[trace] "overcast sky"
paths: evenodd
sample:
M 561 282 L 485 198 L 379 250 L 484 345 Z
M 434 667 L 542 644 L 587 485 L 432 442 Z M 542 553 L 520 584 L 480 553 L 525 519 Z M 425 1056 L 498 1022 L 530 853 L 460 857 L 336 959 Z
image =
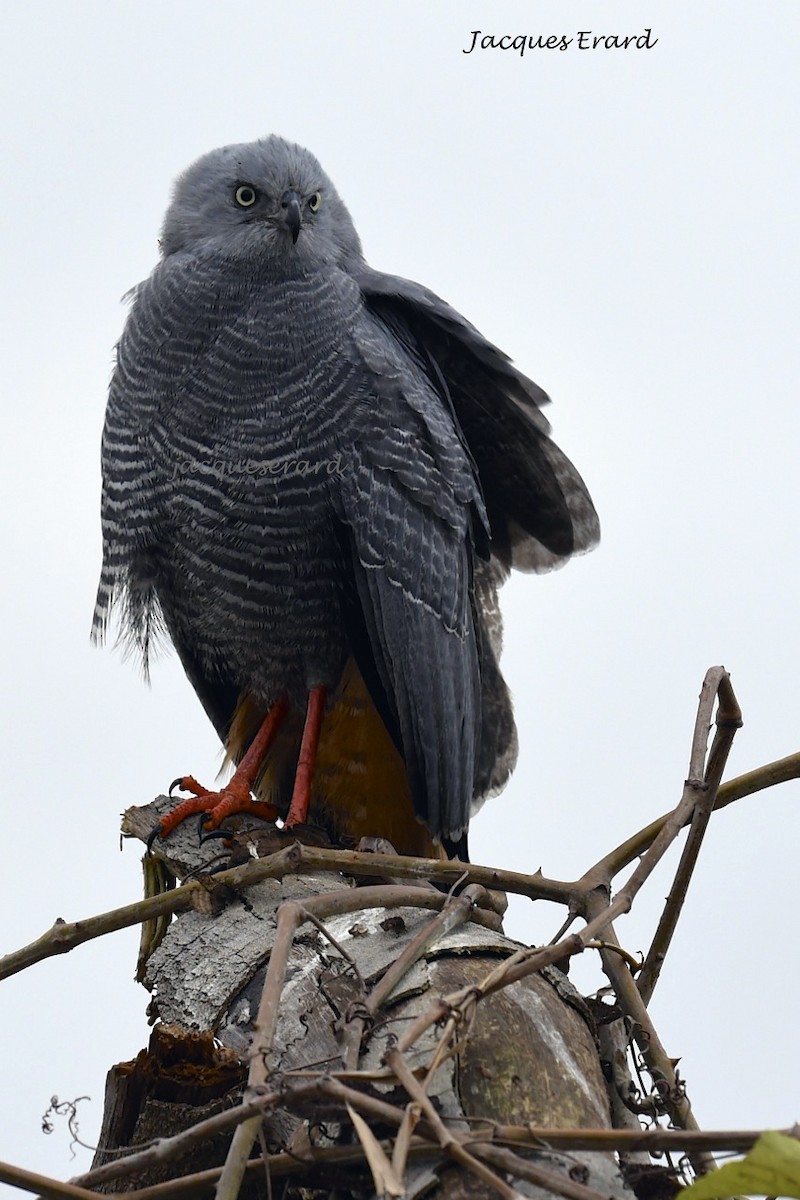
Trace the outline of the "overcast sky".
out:
M 218 742 L 174 657 L 156 664 L 150 690 L 117 652 L 92 650 L 87 639 L 99 566 L 99 442 L 113 349 L 126 314 L 120 297 L 155 265 L 157 234 L 174 175 L 206 149 L 276 131 L 314 151 L 348 204 L 372 265 L 420 280 L 454 304 L 551 394 L 555 436 L 588 481 L 604 526 L 600 550 L 549 577 L 515 577 L 505 590 L 507 676 L 514 691 L 521 742 L 520 766 L 505 794 L 485 807 L 470 833 L 474 861 L 570 879 L 681 796 L 698 693 L 707 666 L 725 663 L 745 713 L 727 777 L 800 749 L 797 530 L 799 499 L 797 144 L 800 8 L 795 0 L 630 2 L 336 2 L 78 2 L 3 4 L 2 370 L 4 855 L 0 879 L 4 950 L 34 939 L 58 916 L 75 920 L 140 897 L 139 848 L 117 844 L 120 811 L 148 801 L 183 771 L 211 783 L 219 765 Z M 798 783 L 739 802 L 714 818 L 651 1011 L 667 1048 L 680 1062 L 699 1121 L 706 1127 L 788 1126 L 798 1117 Z M 145 1046 L 147 993 L 134 982 L 137 930 L 96 941 L 0 985 L 4 1056 L 0 1117 L 0 1158 L 64 1178 L 89 1165 L 88 1152 L 71 1161 L 64 1128 L 45 1139 L 38 1124 L 51 1095 L 86 1096 L 80 1127 L 89 1142 L 98 1135 L 106 1069 Z M 629 951 L 646 950 L 671 876 L 660 871 L 617 931 Z M 526 942 L 553 936 L 560 911 L 517 902 L 508 929 Z M 469 49 L 474 32 L 573 38 L 567 49 Z M 580 49 L 577 33 L 642 35 L 650 27 L 649 49 Z M 602 982 L 594 965 L 576 976 L 588 988 Z

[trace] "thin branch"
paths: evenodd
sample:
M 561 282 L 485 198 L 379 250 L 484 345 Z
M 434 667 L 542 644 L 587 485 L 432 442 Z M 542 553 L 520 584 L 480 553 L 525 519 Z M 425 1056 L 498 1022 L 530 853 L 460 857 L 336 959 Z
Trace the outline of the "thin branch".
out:
M 523 1145 L 531 1149 L 542 1148 L 572 1150 L 593 1150 L 615 1152 L 643 1151 L 652 1152 L 685 1150 L 690 1151 L 709 1151 L 713 1150 L 740 1153 L 748 1151 L 763 1134 L 764 1130 L 729 1130 L 715 1131 L 688 1129 L 555 1129 L 547 1127 L 498 1125 L 492 1125 L 492 1140 L 502 1143 Z M 788 1136 L 799 1137 L 798 1126 L 779 1131 Z
M 457 860 L 447 861 L 408 856 L 328 849 L 296 843 L 288 849 L 294 852 L 290 862 L 269 873 L 270 877 L 280 877 L 286 873 L 339 872 L 356 878 L 392 875 L 405 880 L 432 881 L 450 886 L 460 881 L 482 885 L 488 891 L 508 891 L 532 898 L 568 903 L 574 884 L 545 878 L 540 872 L 528 874 L 473 864 L 465 864 Z M 236 869 L 242 872 L 240 883 L 246 886 L 268 876 L 261 873 L 261 864 L 270 860 L 261 858 Z M 233 885 L 238 881 L 228 878 L 228 872 L 218 874 L 215 878 Z
M 415 963 L 421 958 L 433 942 L 467 922 L 472 912 L 479 903 L 483 889 L 470 884 L 458 897 L 449 896 L 445 908 L 418 933 L 395 962 L 389 966 L 371 992 L 366 1003 L 369 1013 L 374 1016 Z
M 37 1194 L 47 1200 L 96 1200 L 96 1193 L 70 1183 L 65 1183 L 5 1162 L 0 1162 L 0 1182 L 9 1184 L 22 1190 Z
M 194 880 L 179 887 L 95 916 L 72 922 L 57 919 L 52 927 L 32 943 L 0 959 L 0 981 L 38 962 L 55 955 L 68 952 L 80 944 L 109 933 L 191 908 L 196 896 L 207 891 L 207 886 L 202 880 Z M 245 886 L 262 878 L 280 877 L 293 871 L 299 846 L 292 845 L 267 858 L 220 873 L 214 877 L 215 884 L 226 884 L 232 887 Z M 254 866 L 264 871 L 257 879 L 252 879 L 250 873 Z
M 724 784 L 714 797 L 740 714 L 725 670 L 714 667 L 705 680 L 694 730 L 689 778 L 678 807 L 614 850 L 574 884 L 478 866 L 399 856 L 328 850 L 295 844 L 267 857 L 215 875 L 215 882 L 239 889 L 301 871 L 342 871 L 355 876 L 391 875 L 412 880 L 476 884 L 567 904 L 587 920 L 585 928 L 548 947 L 516 952 L 488 974 L 483 981 L 435 1002 L 412 1026 L 391 1054 L 405 1072 L 404 1085 L 424 1116 L 418 1121 L 418 1132 L 510 1199 L 518 1194 L 483 1163 L 488 1138 L 534 1149 L 539 1139 L 554 1148 L 562 1136 L 628 1137 L 628 1149 L 649 1148 L 648 1138 L 680 1136 L 696 1140 L 669 1142 L 688 1150 L 697 1169 L 707 1169 L 709 1148 L 741 1148 L 699 1141 L 715 1135 L 698 1133 L 690 1105 L 629 971 L 618 959 L 620 949 L 613 926 L 614 917 L 629 910 L 633 899 L 684 824 L 693 823 L 684 853 L 687 885 L 694 859 L 686 853 L 696 843 L 712 809 L 800 774 L 800 753 Z M 472 1020 L 478 1000 L 551 963 L 582 951 L 601 930 L 604 934 L 603 963 L 621 1005 L 633 1022 L 634 1036 L 667 1110 L 689 1130 L 641 1132 L 636 1130 L 566 1131 L 494 1126 L 473 1140 L 449 1132 L 402 1056 L 426 1027 L 445 1017 L 447 1022 L 436 1055 L 452 1054 L 450 1041 L 461 1024 Z M 296 930 L 308 919 L 321 929 L 322 918 L 366 908 L 405 904 L 442 911 L 417 937 L 371 993 L 375 1012 L 405 972 L 424 950 L 440 925 L 470 917 L 494 928 L 490 911 L 466 912 L 465 893 L 454 900 L 426 887 L 395 885 L 348 889 L 309 899 L 304 905 L 288 901 L 278 909 L 278 927 L 254 1035 L 248 1088 L 242 1105 L 97 1171 L 124 1167 L 109 1179 L 127 1175 L 131 1162 L 155 1149 L 174 1158 L 179 1139 L 194 1139 L 197 1130 L 219 1122 L 219 1128 L 237 1126 L 231 1148 L 231 1171 L 203 1173 L 218 1181 L 217 1197 L 231 1200 L 236 1194 L 265 1108 L 278 1102 L 297 1107 L 313 1094 L 337 1098 L 397 1127 L 406 1120 L 403 1155 L 425 1145 L 412 1137 L 403 1106 L 390 1105 L 329 1078 L 314 1085 L 283 1083 L 281 1094 L 266 1092 L 281 992 Z M 30 946 L 0 960 L 0 978 L 106 932 L 189 908 L 207 885 L 198 879 L 171 892 L 80 922 L 60 922 Z M 643 854 L 641 861 L 610 904 L 608 898 L 611 877 Z M 717 733 L 703 774 L 711 707 L 718 693 Z M 657 977 L 656 955 L 667 952 L 660 926 L 647 960 L 652 960 L 650 991 Z M 43 1195 L 91 1195 L 54 1182 L 55 1192 L 35 1185 Z M 306 1168 L 291 1156 L 268 1156 L 272 1174 L 279 1159 L 290 1159 L 286 1174 Z M 486 1163 L 521 1162 L 513 1153 L 502 1159 L 495 1144 Z M 661 918 L 666 929 L 677 920 L 682 898 L 673 912 Z M 756 1139 L 757 1134 L 729 1134 L 724 1136 Z M 683 885 L 677 877 L 672 889 L 678 896 Z M 181 1180 L 168 1185 L 175 1196 Z M 363 1073 L 351 1072 L 349 1078 L 358 1082 Z M 582 1189 L 583 1200 L 588 1200 L 592 1189 Z M 558 1192 L 555 1181 L 542 1185 Z
M 443 1152 L 468 1170 L 483 1182 L 496 1190 L 506 1200 L 516 1200 L 521 1194 L 472 1155 L 451 1132 L 447 1129 L 427 1094 L 408 1066 L 401 1052 L 395 1047 L 385 1055 L 385 1062 L 395 1073 L 399 1081 L 405 1089 L 411 1101 L 416 1102 L 432 1128 Z
M 618 914 L 628 912 L 634 897 L 682 829 L 691 819 L 700 797 L 706 788 L 701 780 L 702 759 L 700 763 L 701 775 L 692 774 L 686 781 L 680 803 L 664 821 L 651 844 L 622 888 L 616 893 L 607 910 L 608 920 L 614 919 Z M 598 891 L 596 887 L 588 893 L 590 908 L 596 915 L 593 920 L 600 919 L 596 901 Z M 587 884 L 595 871 L 593 867 L 584 879 Z
M 584 928 L 547 947 L 517 952 L 497 967 L 477 985 L 473 985 L 434 1003 L 429 1011 L 420 1015 L 400 1041 L 399 1046 L 403 1052 L 428 1028 L 457 1007 L 474 1004 L 478 999 L 563 959 L 581 953 L 590 941 L 606 929 L 605 940 L 618 941 L 613 933 L 612 922 L 618 915 L 628 912 L 636 895 L 693 813 L 702 786 L 697 779 L 688 779 L 685 784 L 681 801 L 661 826 L 653 841 L 624 885 L 608 903 L 606 886 L 596 878 L 596 866 L 589 871 L 578 886 L 585 885 L 583 905 L 587 923 Z M 604 960 L 614 957 L 605 951 Z M 632 981 L 630 973 L 625 971 L 627 978 Z
M 32 943 L 0 958 L 0 980 L 11 976 L 40 961 L 70 951 L 80 944 L 134 925 L 157 919 L 164 914 L 182 911 L 191 907 L 193 893 L 202 890 L 202 884 L 194 882 L 170 892 L 133 903 L 99 915 L 70 922 L 58 918 L 53 926 Z
M 487 1127 L 473 1137 L 484 1145 L 488 1141 L 533 1150 L 595 1151 L 624 1153 L 645 1152 L 715 1151 L 742 1154 L 747 1152 L 763 1134 L 764 1130 L 742 1130 L 704 1131 L 673 1129 L 627 1130 L 597 1128 L 555 1129 L 548 1127 L 502 1125 L 480 1120 Z M 357 1167 L 363 1164 L 363 1156 L 359 1146 L 312 1147 L 300 1160 L 297 1155 L 284 1152 L 268 1156 L 267 1164 L 273 1178 L 302 1176 L 325 1166 Z M 168 1200 L 195 1193 L 201 1187 L 213 1188 L 222 1170 L 217 1167 L 136 1191 L 136 1200 Z M 407 1147 L 408 1156 L 413 1158 L 437 1156 L 428 1142 L 415 1137 Z M 16 1182 L 21 1170 L 2 1163 L 0 1167 L 0 1181 Z M 102 1180 L 99 1175 L 100 1168 L 79 1179 L 92 1184 L 110 1181 L 114 1176 Z M 216 1116 L 196 1125 L 194 1129 L 208 1126 L 208 1136 L 229 1125 L 211 1129 Z M 800 1137 L 800 1131 L 797 1126 L 779 1130 L 786 1136 Z M 235 1109 L 219 1115 L 226 1117 L 244 1114 L 245 1110 Z M 381 1111 L 375 1119 L 387 1124 L 387 1112 Z M 398 1109 L 386 1104 L 390 1116 L 398 1117 Z M 154 1165 L 154 1160 L 139 1163 L 137 1170 Z M 321 1096 L 320 1090 L 310 1089 L 308 1095 Z M 362 1093 L 354 1092 L 359 1100 L 369 1100 Z M 385 1140 L 384 1149 L 391 1150 L 391 1143 Z M 472 1146 L 472 1138 L 466 1138 L 465 1145 Z M 65 1188 L 71 1185 L 55 1183 L 56 1187 Z M 296 1098 L 297 1094 L 290 1089 L 288 1095 Z M 256 1170 L 253 1162 L 247 1170 Z M 188 1131 L 175 1137 L 185 1137 Z
M 485 895 L 485 890 L 475 885 L 468 885 L 459 897 L 447 896 L 447 902 L 442 911 L 417 934 L 394 963 L 389 966 L 359 1009 L 355 1011 L 345 1027 L 345 1048 L 343 1058 L 347 1068 L 354 1071 L 357 1066 L 363 1034 L 366 1021 L 375 1016 L 379 1009 L 412 967 L 435 940 L 468 921 L 471 913 Z
M 392 1165 L 399 1178 L 404 1179 L 409 1154 L 411 1150 L 413 1133 L 421 1118 L 422 1110 L 418 1103 L 411 1101 L 406 1105 L 403 1115 L 403 1119 L 394 1142 L 392 1153 Z
M 800 778 L 800 751 L 729 780 L 720 786 L 713 811 L 718 811 L 736 801 L 770 788 Z M 596 864 L 592 871 L 612 877 L 636 860 L 651 844 L 670 814 L 666 813 L 618 845 Z
M 728 676 L 721 668 L 711 668 L 704 681 L 693 744 L 690 775 L 698 764 L 703 769 L 701 754 L 705 749 L 697 744 L 704 738 L 703 746 L 707 743 L 708 727 L 706 722 L 707 696 L 713 687 L 712 701 L 717 698 L 716 732 L 704 771 L 703 782 L 705 793 L 700 795 L 692 817 L 689 832 L 664 909 L 637 980 L 637 987 L 646 1006 L 650 1002 L 687 895 L 689 885 L 713 808 L 724 769 L 736 731 L 742 726 L 742 715 Z
M 486 976 L 481 982 L 432 1001 L 429 1007 L 414 1020 L 399 1041 L 398 1046 L 404 1052 L 412 1047 L 423 1033 L 441 1020 L 456 1015 L 457 1020 L 463 1020 L 470 1007 L 481 998 L 513 981 L 512 972 L 516 969 L 522 969 L 525 975 L 565 958 L 564 941 L 556 946 L 517 951 Z
M 329 1171 L 330 1167 L 362 1169 L 366 1166 L 361 1146 L 313 1147 L 300 1158 L 296 1153 L 283 1153 L 267 1157 L 266 1163 L 272 1179 L 313 1176 L 315 1172 L 323 1172 L 324 1183 L 329 1184 Z M 138 1189 L 131 1195 L 133 1200 L 193 1200 L 204 1190 L 211 1192 L 220 1178 L 222 1167 L 208 1169 L 167 1182 Z M 409 1148 L 408 1157 L 415 1160 L 438 1160 L 441 1154 L 436 1147 L 421 1139 L 415 1139 Z M 264 1161 L 250 1159 L 248 1163 L 246 1175 L 264 1171 Z M 388 1154 L 392 1149 L 392 1143 L 385 1139 L 381 1144 Z
M 311 911 L 305 909 L 306 918 L 340 955 L 348 964 L 358 982 L 362 988 L 366 986 L 355 959 L 330 932 L 322 920 L 318 919 Z
M 628 968 L 618 956 L 608 951 L 600 951 L 603 968 L 614 988 L 617 1001 L 632 1023 L 632 1035 L 657 1086 L 659 1099 L 673 1121 L 685 1129 L 697 1130 L 698 1126 L 688 1098 L 675 1073 L 674 1061 L 667 1053 L 659 1037 Z M 715 1168 L 713 1156 L 701 1151 L 692 1151 L 689 1158 L 696 1173 L 702 1174 Z M 606 941 L 617 941 L 612 925 L 606 930 Z M 603 916 L 609 910 L 603 909 Z
M 278 908 L 276 934 L 270 957 L 258 1012 L 252 1033 L 248 1082 L 243 1098 L 243 1105 L 252 1099 L 265 1084 L 269 1074 L 271 1053 L 277 1024 L 279 1005 L 295 935 L 306 919 L 307 909 L 313 911 L 311 900 L 305 909 L 299 902 L 283 902 Z M 257 1115 L 239 1124 L 234 1134 L 215 1193 L 216 1200 L 236 1200 L 240 1190 L 249 1156 L 261 1123 L 261 1116 Z
M 433 860 L 306 847 L 296 843 L 268 856 L 214 875 L 215 882 L 236 888 L 253 886 L 262 880 L 307 870 L 342 872 L 355 877 L 391 874 L 403 879 L 423 879 L 450 884 L 463 873 L 468 881 L 495 890 L 571 905 L 582 890 L 578 881 L 559 881 L 544 877 L 540 872 L 527 874 L 472 864 L 449 863 Z M 68 952 L 88 940 L 125 928 L 191 908 L 194 894 L 206 889 L 202 882 L 195 880 L 167 893 L 75 922 L 56 921 L 54 926 L 30 944 L 0 958 L 0 981 L 46 958 Z M 800 751 L 728 781 L 719 788 L 714 811 L 754 793 L 800 777 Z M 670 816 L 669 812 L 652 822 L 612 850 L 592 868 L 591 875 L 610 879 L 646 852 Z M 480 914 L 473 914 L 472 921 L 482 924 Z
M 588 942 L 586 948 L 601 950 L 605 949 L 617 954 L 625 961 L 633 974 L 637 973 L 641 970 L 642 964 L 641 960 L 636 957 L 617 943 L 608 942 L 601 939 L 594 939 Z
M 687 780 L 680 803 L 668 817 L 627 881 L 609 903 L 605 897 L 604 889 L 596 885 L 587 892 L 586 909 L 587 924 L 582 930 L 567 936 L 554 945 L 534 951 L 523 961 L 514 964 L 515 955 L 494 972 L 497 982 L 487 989 L 485 994 L 540 969 L 542 965 L 582 952 L 590 941 L 601 933 L 617 916 L 629 912 L 634 898 L 658 864 L 691 815 L 697 802 L 697 781 Z
M 204 1119 L 174 1135 L 151 1142 L 143 1148 L 107 1163 L 71 1180 L 71 1184 L 95 1187 L 101 1184 L 134 1177 L 146 1169 L 172 1161 L 188 1151 L 194 1145 L 201 1144 L 215 1136 L 234 1128 L 244 1120 L 256 1115 L 263 1115 L 264 1111 L 283 1101 L 283 1094 L 280 1090 L 260 1095 L 248 1103 L 235 1106 Z M 310 1095 L 316 1094 L 314 1085 L 302 1083 L 297 1090 L 301 1095 L 304 1090 Z
M 470 1148 L 475 1155 L 500 1170 L 531 1183 L 548 1192 L 552 1192 L 562 1196 L 569 1200 L 607 1200 L 607 1193 L 598 1191 L 572 1179 L 567 1175 L 538 1165 L 522 1158 L 508 1149 L 484 1143 L 472 1143 Z
M 430 1087 L 435 1073 L 443 1063 L 458 1053 L 465 1040 L 462 1036 L 451 1046 L 451 1040 L 460 1023 L 455 1015 L 451 1015 L 446 1023 L 432 1057 L 428 1065 L 423 1084 L 426 1090 Z
M 692 820 L 699 806 L 704 806 L 708 816 L 734 733 L 741 724 L 741 714 L 726 672 L 721 668 L 713 668 L 706 675 L 701 693 L 692 741 L 689 774 L 680 803 L 664 822 L 649 848 L 625 885 L 608 906 L 599 889 L 589 895 L 588 915 L 592 915 L 589 926 L 596 920 L 606 920 L 605 940 L 613 944 L 618 942 L 613 926 L 608 920 L 621 897 L 627 894 L 628 906 L 621 911 L 628 911 L 635 891 L 655 864 L 651 860 L 656 849 L 665 850 L 689 816 Z M 603 968 L 614 987 L 618 1003 L 633 1021 L 633 1036 L 654 1079 L 663 1089 L 659 1097 L 675 1122 L 687 1128 L 697 1127 L 690 1103 L 676 1076 L 673 1063 L 663 1046 L 647 1012 L 646 1006 L 629 970 L 616 954 L 601 949 Z M 719 692 L 718 729 L 707 764 L 704 764 L 711 712 Z M 692 1157 L 693 1167 L 701 1173 L 714 1169 L 713 1156 L 697 1151 Z M 676 919 L 680 909 L 675 900 L 671 907 L 669 920 Z M 709 785 L 700 780 L 705 771 Z M 685 867 L 687 863 L 685 853 L 680 864 Z M 701 818 L 697 829 L 704 828 Z
M 322 1098 L 333 1100 L 343 1105 L 349 1104 L 358 1111 L 378 1122 L 397 1128 L 402 1124 L 404 1109 L 398 1106 L 344 1084 L 332 1077 L 320 1079 L 318 1086 L 318 1095 Z M 423 1118 L 418 1126 L 422 1134 L 428 1137 L 433 1136 L 433 1131 Z M 289 1092 L 286 1098 L 288 1104 L 293 1105 L 294 1101 L 292 1096 Z
M 92 917 L 67 922 L 59 918 L 50 929 L 33 942 L 0 958 L 0 980 L 11 976 L 40 961 L 67 952 L 86 942 L 113 932 L 191 908 L 197 895 L 207 891 L 207 884 L 201 880 L 193 880 L 180 887 Z M 296 843 L 271 855 L 214 875 L 214 885 L 242 889 L 254 886 L 265 879 L 278 878 L 312 869 L 334 873 L 344 871 L 354 876 L 375 876 L 378 865 L 390 862 L 404 863 L 402 858 L 372 854 L 355 855 L 359 861 L 353 866 L 352 857 L 356 852 L 313 849 L 313 862 L 309 864 L 306 852 L 310 849 Z M 464 864 L 422 859 L 408 859 L 408 871 L 392 867 L 392 873 L 409 880 L 421 878 L 419 867 L 426 863 L 431 869 L 431 878 L 437 878 L 442 870 L 442 882 L 452 882 L 453 872 L 441 869 L 453 866 L 458 868 L 456 878 L 464 872 Z M 437 891 L 418 887 L 414 906 L 436 909 L 444 906 L 447 896 Z M 475 909 L 471 915 L 472 922 L 497 931 L 499 921 L 491 910 Z M 496 881 L 503 876 L 503 871 L 478 867 L 475 872 Z M 512 885 L 516 878 L 534 880 L 538 876 L 526 877 L 510 873 Z M 548 881 L 547 891 L 552 890 L 555 881 Z M 316 861 L 318 855 L 328 856 L 320 862 Z M 570 885 L 560 884 L 566 893 Z M 531 883 L 528 891 L 536 890 Z M 422 898 L 427 893 L 428 903 Z
M 390 1159 L 366 1121 L 352 1106 L 347 1105 L 347 1113 L 356 1136 L 362 1148 L 366 1162 L 372 1176 L 375 1191 L 378 1196 L 402 1197 L 405 1193 L 406 1189 L 394 1168 Z
M 453 1141 L 448 1147 L 446 1152 L 450 1158 L 468 1170 L 480 1180 L 496 1191 L 507 1200 L 524 1200 L 522 1193 L 508 1184 L 478 1158 L 465 1149 L 459 1141 Z

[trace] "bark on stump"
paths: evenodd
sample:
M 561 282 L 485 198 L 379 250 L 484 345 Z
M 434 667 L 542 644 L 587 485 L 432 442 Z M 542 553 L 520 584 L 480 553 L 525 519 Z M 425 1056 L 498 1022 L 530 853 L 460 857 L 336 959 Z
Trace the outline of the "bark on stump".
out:
M 215 896 L 212 882 L 209 905 L 178 915 L 147 962 L 144 984 L 152 990 L 151 1012 L 159 1018 L 148 1051 L 109 1072 L 101 1145 L 94 1166 L 117 1159 L 111 1151 L 170 1135 L 239 1102 L 246 1077 L 251 1028 L 259 1006 L 281 902 L 354 890 L 355 882 L 338 874 L 267 879 L 243 892 Z M 323 919 L 326 934 L 306 923 L 295 937 L 281 998 L 269 1079 L 286 1083 L 286 1103 L 265 1111 L 262 1135 L 271 1156 L 288 1150 L 306 1161 L 274 1160 L 272 1174 L 289 1174 L 289 1196 L 336 1193 L 341 1196 L 373 1196 L 376 1189 L 366 1163 L 315 1162 L 315 1148 L 359 1145 L 345 1107 L 328 1098 L 292 1100 L 292 1084 L 342 1072 L 348 1024 L 363 1017 L 364 998 L 435 914 L 412 905 L 399 908 L 369 908 Z M 458 1046 L 437 1065 L 426 1089 L 447 1128 L 456 1136 L 504 1125 L 533 1125 L 554 1128 L 611 1127 L 609 1098 L 591 1012 L 563 973 L 548 967 L 477 1002 L 469 1029 L 458 1031 Z M 348 1076 L 348 1085 L 396 1107 L 401 1116 L 410 1099 L 385 1065 L 385 1056 L 433 1001 L 478 983 L 521 945 L 472 921 L 435 939 L 399 982 L 372 1021 L 366 1021 L 356 1069 L 364 1076 Z M 495 1190 L 430 1143 L 413 1147 L 403 1178 L 406 1195 L 446 1199 L 496 1195 Z M 613 1154 L 520 1151 L 526 1160 L 612 1197 L 627 1191 Z M 227 1133 L 192 1147 L 187 1155 L 165 1166 L 107 1186 L 108 1192 L 139 1188 L 222 1165 L 231 1135 Z M 201 869 L 209 854 L 191 827 L 177 831 L 156 853 L 179 879 Z M 430 1027 L 406 1054 L 408 1065 L 419 1074 L 429 1068 L 442 1036 L 441 1024 Z M 163 796 L 153 805 L 126 813 L 124 829 L 142 838 L 169 803 Z M 264 1166 L 250 1165 L 242 1196 L 267 1197 Z M 492 1168 L 522 1194 L 538 1197 L 554 1195 L 521 1177 L 504 1174 L 502 1160 Z M 245 831 L 262 825 L 251 820 L 237 836 L 240 845 L 265 849 Z M 396 1128 L 368 1120 L 378 1139 L 396 1135 Z

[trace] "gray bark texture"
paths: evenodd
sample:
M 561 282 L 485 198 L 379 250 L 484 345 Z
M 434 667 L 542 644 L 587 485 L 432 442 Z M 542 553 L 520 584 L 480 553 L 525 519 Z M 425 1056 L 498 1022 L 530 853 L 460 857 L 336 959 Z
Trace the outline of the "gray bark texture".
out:
M 282 987 L 266 1089 L 284 1089 L 282 1102 L 265 1108 L 261 1135 L 246 1173 L 242 1196 L 365 1197 L 393 1191 L 377 1184 L 361 1151 L 365 1148 L 346 1106 L 321 1085 L 337 1079 L 363 1096 L 393 1106 L 400 1119 L 413 1100 L 386 1058 L 433 1003 L 475 987 L 521 946 L 496 930 L 469 920 L 432 938 L 374 1012 L 367 1002 L 373 990 L 438 912 L 412 904 L 351 910 L 300 925 L 294 938 Z M 610 1128 L 613 1122 L 593 1014 L 562 972 L 551 966 L 480 999 L 446 1040 L 447 1010 L 402 1052 L 446 1129 L 472 1152 L 515 1193 L 533 1197 L 591 1194 L 630 1198 L 614 1155 L 597 1152 L 554 1152 L 545 1146 L 504 1148 L 496 1136 L 498 1126 Z M 320 874 L 264 880 L 251 888 L 216 895 L 210 876 L 209 902 L 176 916 L 147 960 L 143 981 L 152 994 L 150 1015 L 158 1019 L 148 1050 L 109 1072 L 102 1142 L 94 1166 L 117 1159 L 120 1146 L 134 1148 L 154 1138 L 164 1138 L 240 1103 L 247 1077 L 253 1028 L 258 1014 L 281 904 L 344 894 L 357 905 L 357 882 L 338 874 Z M 399 1160 L 401 1195 L 447 1199 L 498 1195 L 489 1175 L 464 1166 L 432 1133 L 424 1110 L 404 1162 Z M 106 1186 L 117 1192 L 175 1179 L 173 1195 L 214 1195 L 211 1175 L 182 1190 L 178 1178 L 222 1165 L 233 1129 L 192 1144 L 182 1156 Z M 198 870 L 223 847 L 218 841 L 200 846 L 192 823 L 154 851 L 178 879 Z M 126 831 L 143 837 L 168 804 L 163 799 L 125 815 Z M 362 1110 L 365 1120 L 391 1160 L 398 1127 Z M 237 834 L 234 851 L 254 854 L 259 842 L 246 827 Z M 551 1189 L 530 1179 L 538 1166 L 562 1183 Z M 499 925 L 497 896 L 487 902 L 488 924 Z M 430 885 L 411 885 L 430 899 Z M 521 1174 L 508 1168 L 516 1155 Z

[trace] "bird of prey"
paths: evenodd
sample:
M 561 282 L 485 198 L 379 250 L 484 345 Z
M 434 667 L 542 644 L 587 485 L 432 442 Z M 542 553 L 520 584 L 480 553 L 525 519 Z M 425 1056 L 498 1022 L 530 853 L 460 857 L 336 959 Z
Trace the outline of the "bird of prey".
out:
M 101 641 L 116 602 L 124 632 L 145 658 L 155 637 L 165 632 L 237 769 L 226 788 L 211 793 L 188 775 L 179 782 L 192 795 L 160 824 L 164 837 L 190 812 L 209 813 L 209 830 L 232 812 L 251 811 L 293 827 L 310 821 L 350 844 L 365 835 L 386 837 L 400 853 L 466 855 L 469 814 L 504 784 L 515 762 L 517 742 L 509 694 L 498 667 L 501 631 L 496 591 L 511 568 L 543 572 L 592 547 L 600 536 L 596 513 L 582 478 L 552 440 L 541 409 L 549 398 L 454 309 L 421 285 L 369 267 L 348 210 L 312 153 L 275 135 L 252 143 L 224 146 L 197 160 L 179 179 L 161 231 L 159 264 L 137 289 L 117 351 L 102 442 L 103 563 L 92 632 Z

